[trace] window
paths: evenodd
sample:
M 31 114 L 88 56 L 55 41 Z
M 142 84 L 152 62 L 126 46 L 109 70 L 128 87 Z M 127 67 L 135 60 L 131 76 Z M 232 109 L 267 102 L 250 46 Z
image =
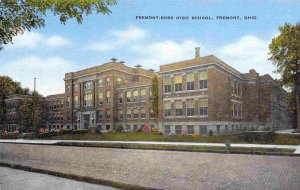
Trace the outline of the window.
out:
M 70 92 L 71 88 L 71 86 L 70 85 L 66 85 L 66 91 L 69 92 Z
M 126 129 L 129 133 L 131 130 L 131 126 L 130 125 L 126 125 Z
M 190 73 L 186 75 L 186 89 L 187 91 L 191 91 L 194 90 L 194 73 Z
M 98 115 L 98 119 L 101 120 L 103 119 L 103 115 L 102 110 L 99 110 Z
M 194 132 L 194 126 L 193 125 L 189 125 L 188 124 L 187 129 L 188 134 L 193 134 Z
M 232 125 L 231 128 L 231 132 L 234 132 L 234 125 Z
M 182 101 L 181 100 L 177 100 L 176 102 L 175 100 L 175 115 L 178 116 L 182 116 Z
M 131 91 L 127 91 L 126 94 L 126 99 L 127 97 L 126 101 L 128 102 L 131 102 Z
M 134 90 L 133 93 L 133 102 L 137 102 L 138 100 L 138 94 L 139 96 L 138 90 Z
M 130 119 L 131 117 L 131 109 L 129 109 L 131 108 L 127 109 L 126 115 L 127 119 Z
M 106 110 L 106 119 L 110 119 L 110 110 Z
M 106 104 L 109 104 L 110 102 L 110 91 L 106 91 Z
M 232 102 L 232 109 L 231 107 L 232 111 L 232 117 L 239 118 L 243 117 L 242 116 L 242 104 L 240 103 Z
M 169 77 L 167 77 L 163 79 L 164 89 L 164 93 L 170 93 L 171 91 L 171 78 Z
M 181 92 L 182 90 L 182 76 L 181 75 L 177 75 L 176 77 L 175 75 L 175 81 L 174 79 L 175 85 L 175 92 Z
M 143 89 L 141 91 L 141 100 L 142 102 L 146 100 L 146 91 L 147 90 Z
M 110 130 L 110 125 L 106 125 L 106 130 Z
M 85 82 L 84 85 L 84 89 L 87 90 L 92 88 L 90 80 L 89 82 Z
M 74 97 L 74 107 L 77 108 L 79 107 L 79 97 L 80 96 L 76 95 Z
M 70 98 L 71 97 L 67 96 L 67 107 L 70 107 Z M 54 109 L 56 107 L 55 105 Z
M 170 127 L 171 126 L 168 125 L 164 126 L 164 132 L 165 134 L 169 134 L 171 132 Z
M 134 119 L 138 119 L 139 117 L 139 112 L 137 108 L 135 108 L 134 110 L 133 108 L 134 115 Z
M 177 135 L 181 134 L 182 128 L 182 126 L 177 126 L 179 125 L 175 126 L 175 134 Z
M 145 108 L 141 108 L 141 118 L 146 118 L 146 113 Z
M 199 74 L 199 85 L 200 89 L 207 89 L 208 84 L 207 83 L 207 71 L 200 71 Z
M 171 116 L 171 102 L 169 101 L 165 101 L 164 104 L 164 116 L 167 117 Z
M 79 88 L 79 85 L 78 84 L 74 84 L 73 86 L 74 90 L 74 92 L 78 92 Z
M 194 100 L 195 99 L 190 99 L 186 101 L 187 112 L 187 116 L 194 116 L 195 105 Z
M 202 99 L 199 99 L 199 115 L 202 116 L 207 116 L 208 114 L 208 99 L 206 98 Z
M 118 103 L 122 104 L 123 102 L 123 93 L 121 92 L 122 93 L 118 93 Z
M 123 119 L 123 110 L 118 110 L 119 119 Z
M 228 125 L 225 125 L 225 134 L 229 134 L 228 127 Z
M 217 125 L 216 128 L 217 130 L 217 134 L 220 135 L 220 125 Z
M 110 84 L 110 78 L 107 78 L 106 81 L 106 86 L 109 86 Z
M 101 87 L 103 86 L 103 79 L 99 79 L 98 82 L 98 86 Z
M 200 125 L 200 134 L 205 135 L 207 135 L 207 126 L 205 125 Z
M 85 107 L 90 106 L 92 106 L 92 94 L 88 93 L 90 94 L 85 94 L 84 97 L 84 105 Z
M 102 92 L 98 92 L 98 104 L 101 105 L 103 104 L 103 93 Z
M 122 78 L 118 77 L 117 80 L 117 84 L 121 84 L 122 82 Z

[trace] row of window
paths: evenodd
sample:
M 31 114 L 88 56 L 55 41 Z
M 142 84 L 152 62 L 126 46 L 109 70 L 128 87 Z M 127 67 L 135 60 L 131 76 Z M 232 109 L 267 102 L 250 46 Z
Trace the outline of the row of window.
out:
M 126 101 L 127 103 L 132 102 L 138 102 L 138 101 L 142 102 L 146 101 L 146 89 L 140 89 L 142 90 L 127 91 L 126 94 Z M 92 106 L 93 104 L 93 97 L 91 93 L 88 93 L 84 95 L 84 105 L 85 107 Z M 102 105 L 104 101 L 103 100 L 103 92 L 98 92 L 98 105 Z M 76 95 L 74 97 L 74 106 L 75 108 L 79 107 L 79 97 L 80 96 Z M 110 104 L 110 91 L 106 91 L 106 99 L 105 97 L 106 104 Z M 123 93 L 121 92 L 119 93 L 118 94 L 118 103 L 123 103 Z M 71 98 L 67 97 L 67 104 L 68 108 L 70 104 L 70 99 Z M 151 96 L 151 90 L 150 92 L 150 98 Z M 152 99 L 151 97 L 150 100 Z
M 139 108 L 141 109 L 136 108 L 132 109 L 128 108 L 127 110 L 126 108 L 126 112 L 125 114 L 123 110 L 118 110 L 118 117 L 120 120 L 124 119 L 125 116 L 126 118 L 127 119 L 135 119 L 142 118 L 140 119 L 146 118 L 146 108 Z M 107 109 L 104 114 L 102 110 L 99 110 L 98 113 L 98 119 L 101 120 L 106 119 L 110 119 L 111 113 L 110 115 L 110 110 Z M 154 118 L 155 116 L 155 115 L 152 109 L 150 108 L 149 107 L 150 118 Z
M 103 84 L 106 84 L 104 85 L 109 86 L 111 82 L 110 78 L 105 78 L 107 79 L 99 79 L 98 82 L 98 87 L 103 87 Z M 84 90 L 89 90 L 93 88 L 92 81 L 88 81 L 83 83 Z M 74 84 L 73 86 L 73 90 L 74 92 L 78 92 L 79 90 L 79 84 Z M 129 80 L 125 79 L 125 80 L 119 77 L 117 79 L 117 84 L 121 84 L 124 80 L 126 82 Z M 69 92 L 71 91 L 71 85 L 66 85 L 66 91 Z
M 186 76 L 186 89 L 183 89 L 182 81 L 183 76 L 181 75 L 176 75 L 174 78 L 174 92 L 180 92 L 184 90 L 191 91 L 195 90 L 195 73 L 188 73 Z M 208 84 L 207 79 L 207 71 L 201 71 L 197 74 L 199 75 L 198 78 L 199 85 L 198 86 L 199 89 L 207 89 Z M 171 84 L 172 86 L 171 78 L 169 77 L 164 77 L 163 81 L 164 89 L 164 93 L 171 93 Z
M 203 116 L 207 116 L 208 114 L 208 98 L 198 99 L 198 115 Z M 195 110 L 196 105 L 195 104 L 195 100 L 193 99 L 190 99 L 186 100 L 186 116 L 192 116 L 196 115 Z M 181 100 L 177 100 L 173 102 L 175 103 L 174 104 L 175 116 L 183 116 L 183 103 Z M 172 112 L 171 103 L 170 101 L 165 101 L 164 104 L 164 116 L 167 117 L 172 116 Z
M 192 134 L 196 132 L 198 132 L 203 135 L 207 135 L 209 134 L 208 127 L 207 125 L 201 125 L 200 124 L 199 129 L 197 125 L 197 127 L 199 130 L 196 131 L 194 125 L 189 125 L 185 128 L 187 128 L 187 132 L 188 134 Z M 245 126 L 244 128 L 241 124 L 239 125 L 225 125 L 224 128 L 224 133 L 226 134 L 238 132 L 242 130 L 245 130 Z M 180 134 L 181 134 L 183 127 L 180 125 L 176 125 L 175 128 L 175 134 L 179 135 Z M 210 134 L 211 132 L 213 135 L 214 131 L 217 135 L 221 134 L 221 125 L 217 125 L 215 131 L 211 130 Z M 165 134 L 169 134 L 173 131 L 171 131 L 171 126 L 169 125 L 165 125 L 164 128 L 164 132 Z

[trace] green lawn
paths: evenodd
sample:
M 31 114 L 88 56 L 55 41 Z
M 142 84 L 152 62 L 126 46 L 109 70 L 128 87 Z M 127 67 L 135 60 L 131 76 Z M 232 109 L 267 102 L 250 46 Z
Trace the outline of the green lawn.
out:
M 300 135 L 276 135 L 272 141 L 253 141 L 249 142 L 241 141 L 237 135 L 211 136 L 200 136 L 196 137 L 184 136 L 170 136 L 160 135 L 152 133 L 147 134 L 143 133 L 117 133 L 111 132 L 113 133 L 89 134 L 91 133 L 82 134 L 78 134 L 70 135 L 72 134 L 51 137 L 51 139 L 71 140 L 88 140 L 111 141 L 148 141 L 171 142 L 195 142 L 218 143 L 224 143 L 227 139 L 233 143 L 243 143 L 264 144 L 271 144 L 294 145 L 300 145 Z
M 60 142 L 59 145 L 70 146 L 85 146 L 90 147 L 111 148 L 140 149 L 161 150 L 166 150 L 187 151 L 196 151 L 221 152 L 219 151 L 226 152 L 235 152 L 254 153 L 252 152 L 264 153 L 268 152 L 269 153 L 286 153 L 291 154 L 296 150 L 288 149 L 282 149 L 260 148 L 256 148 L 250 147 L 252 148 L 242 147 L 231 147 L 230 150 L 225 147 L 209 146 L 192 146 L 170 145 L 159 145 L 137 144 L 129 144 L 107 143 L 100 144 L 92 143 L 87 143 L 77 142 L 73 143 L 65 142 Z

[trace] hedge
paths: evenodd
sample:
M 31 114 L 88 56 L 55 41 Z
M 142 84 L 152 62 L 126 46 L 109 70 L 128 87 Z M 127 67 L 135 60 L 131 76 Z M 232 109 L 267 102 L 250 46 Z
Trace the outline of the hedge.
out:
M 274 132 L 270 131 L 246 131 L 248 132 L 243 132 L 239 134 L 239 136 L 240 140 L 247 141 L 270 141 L 272 140 L 274 136 Z

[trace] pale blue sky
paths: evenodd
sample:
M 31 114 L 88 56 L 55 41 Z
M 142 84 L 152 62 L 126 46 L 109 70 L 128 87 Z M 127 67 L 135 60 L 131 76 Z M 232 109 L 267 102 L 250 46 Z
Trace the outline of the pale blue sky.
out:
M 125 61 L 127 65 L 132 66 L 138 63 L 147 69 L 153 68 L 158 71 L 159 65 L 182 60 L 193 58 L 195 46 L 201 46 L 201 56 L 213 54 L 241 72 L 246 72 L 253 67 L 261 74 L 268 74 L 277 77 L 272 71 L 275 67 L 267 60 L 268 46 L 273 36 L 278 35 L 278 27 L 286 22 L 294 24 L 300 21 L 300 1 L 292 0 L 271 0 L 263 2 L 259 0 L 234 0 L 230 1 L 212 0 L 163 0 L 122 0 L 111 8 L 112 13 L 108 15 L 95 14 L 84 18 L 84 22 L 80 25 L 74 20 L 68 21 L 66 25 L 60 24 L 59 19 L 50 13 L 46 16 L 46 28 L 33 30 L 13 39 L 16 44 L 6 46 L 0 53 L 0 75 L 7 75 L 22 83 L 24 87 L 33 87 L 33 77 L 37 78 L 39 92 L 45 95 L 56 93 L 62 93 L 64 88 L 64 73 L 97 65 L 107 62 L 113 57 Z M 137 20 L 135 16 L 189 16 L 190 20 Z M 215 16 L 240 16 L 242 20 L 217 20 Z M 214 20 L 192 20 L 191 16 L 210 16 Z M 245 20 L 243 16 L 256 16 L 256 20 Z

